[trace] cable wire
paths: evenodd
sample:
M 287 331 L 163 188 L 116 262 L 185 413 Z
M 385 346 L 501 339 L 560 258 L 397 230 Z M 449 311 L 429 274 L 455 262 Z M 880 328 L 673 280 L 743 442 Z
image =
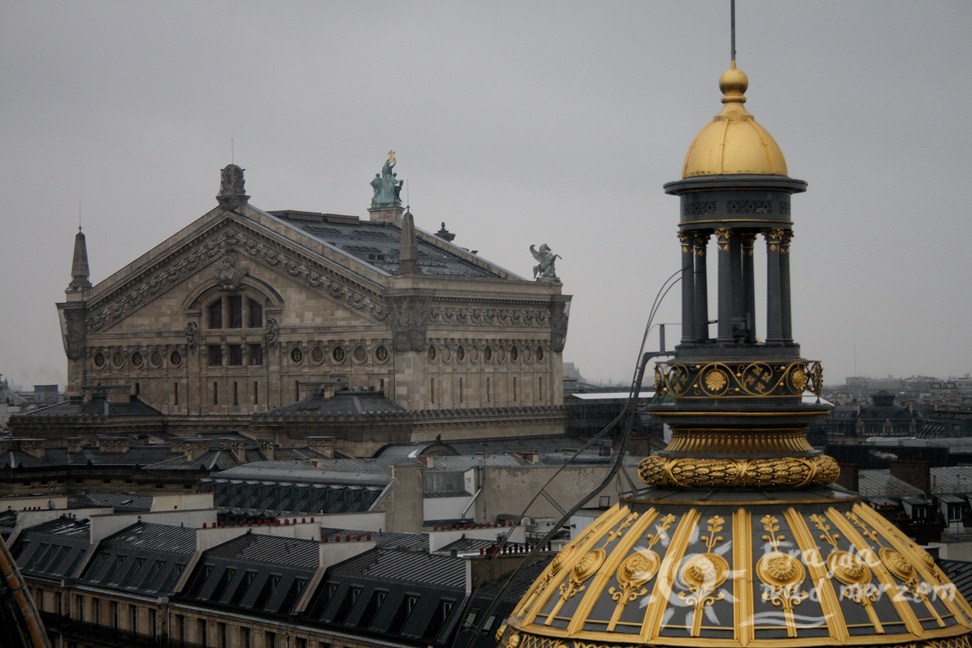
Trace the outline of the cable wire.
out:
M 465 648 L 471 648 L 483 631 L 484 623 L 493 615 L 509 589 L 522 570 L 536 561 L 540 553 L 569 520 L 583 505 L 608 486 L 623 464 L 628 440 L 637 412 L 637 402 L 649 357 L 644 351 L 657 311 L 668 292 L 679 282 L 684 268 L 680 268 L 666 279 L 656 294 L 649 313 L 638 354 L 626 403 L 617 416 L 558 468 L 537 492 L 523 510 L 519 517 L 521 521 L 534 503 L 559 474 L 583 452 L 615 427 L 623 419 L 625 424 L 618 442 L 618 452 L 611 468 L 600 483 L 576 502 L 557 522 L 531 550 L 520 564 L 506 576 L 506 581 L 489 606 L 478 618 L 465 643 Z M 498 542 L 498 551 L 491 556 L 483 573 L 487 574 L 516 527 L 510 527 Z M 466 598 L 460 619 L 465 619 L 469 607 L 481 587 L 477 584 Z

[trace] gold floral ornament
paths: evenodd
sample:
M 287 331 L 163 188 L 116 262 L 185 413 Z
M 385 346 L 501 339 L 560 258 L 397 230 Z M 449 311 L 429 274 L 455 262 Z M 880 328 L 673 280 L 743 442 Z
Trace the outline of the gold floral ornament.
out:
M 723 530 L 726 520 L 721 516 L 716 515 L 709 518 L 707 522 L 708 536 L 701 536 L 701 540 L 706 544 L 707 552 L 690 556 L 683 564 L 679 572 L 679 577 L 687 591 L 682 591 L 677 594 L 688 605 L 694 608 L 692 626 L 690 636 L 696 637 L 700 636 L 702 616 L 705 607 L 725 598 L 725 592 L 718 591 L 728 578 L 730 570 L 728 562 L 721 556 L 712 552 L 715 546 L 723 541 L 723 537 L 717 534 Z
M 877 551 L 881 562 L 890 573 L 901 581 L 906 591 L 917 600 L 921 600 L 929 612 L 936 620 L 939 627 L 945 627 L 945 622 L 928 599 L 928 591 L 932 589 L 927 583 L 919 578 L 919 574 L 912 563 L 901 553 L 888 547 L 882 547 Z M 852 512 L 848 511 L 845 515 L 860 528 L 869 532 L 872 539 L 877 540 L 877 534 L 866 526 L 860 518 Z
M 655 367 L 655 389 L 657 394 L 668 395 L 680 398 L 710 398 L 714 396 L 725 398 L 756 398 L 800 396 L 807 392 L 820 396 L 823 388 L 823 372 L 821 364 L 816 361 L 797 360 L 785 363 L 724 361 L 697 363 L 676 362 L 658 363 Z
M 801 369 L 798 369 L 791 373 L 791 381 L 795 389 L 802 391 L 806 386 L 808 382 L 808 378 L 805 372 Z
M 826 523 L 826 518 L 818 514 L 814 514 L 809 518 L 821 532 L 818 538 L 831 545 L 833 549 L 828 556 L 827 565 L 830 575 L 842 584 L 840 591 L 841 599 L 846 598 L 862 606 L 866 612 L 877 633 L 881 634 L 885 631 L 872 605 L 880 597 L 880 590 L 872 582 L 872 572 L 860 555 L 839 549 L 838 545 L 841 535 L 831 532 L 831 526 Z
M 546 571 L 535 587 L 523 601 L 519 607 L 515 612 L 515 616 L 521 617 L 537 598 L 546 588 L 552 579 L 559 574 L 568 558 L 573 552 L 576 545 L 572 544 L 568 544 L 555 555 L 548 566 Z
M 640 515 L 636 512 L 630 512 L 618 527 L 610 532 L 605 538 L 600 547 L 587 552 L 573 567 L 567 581 L 559 586 L 560 598 L 552 610 L 548 615 L 545 623 L 549 625 L 565 603 L 571 598 L 586 588 L 586 582 L 596 574 L 605 561 L 607 554 L 606 549 L 607 545 L 621 537 Z
M 636 552 L 624 560 L 619 567 L 616 574 L 618 582 L 618 587 L 612 586 L 609 590 L 612 599 L 617 602 L 614 612 L 608 624 L 607 631 L 613 631 L 625 607 L 639 596 L 644 596 L 648 590 L 642 586 L 656 576 L 660 563 L 660 558 L 653 548 L 660 540 L 668 538 L 667 532 L 676 519 L 675 515 L 667 514 L 661 518 L 655 526 L 655 533 L 647 535 L 648 543 L 647 548 L 636 548 Z
M 783 610 L 788 636 L 794 639 L 797 635 L 794 617 L 794 607 L 799 605 L 809 597 L 809 593 L 802 591 L 801 586 L 805 578 L 805 570 L 802 564 L 793 556 L 780 551 L 780 543 L 787 538 L 779 533 L 779 520 L 775 516 L 765 515 L 760 519 L 764 529 L 767 533 L 762 536 L 763 541 L 769 543 L 772 550 L 764 555 L 756 564 L 756 574 L 765 587 L 761 599 Z
M 722 393 L 726 388 L 728 384 L 728 378 L 722 370 L 718 369 L 713 369 L 706 373 L 703 380 L 706 390 L 714 394 Z

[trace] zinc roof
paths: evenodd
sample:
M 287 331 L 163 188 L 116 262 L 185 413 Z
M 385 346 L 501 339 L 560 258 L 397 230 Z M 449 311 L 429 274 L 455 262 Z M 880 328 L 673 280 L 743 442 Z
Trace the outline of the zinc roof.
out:
M 896 497 L 923 496 L 923 491 L 891 475 L 889 470 L 875 469 L 873 470 L 860 470 L 858 474 L 859 479 L 858 490 L 861 495 L 867 497 Z
M 465 559 L 446 556 L 416 552 L 376 548 L 333 567 L 334 575 L 354 575 L 391 581 L 413 583 L 452 588 L 465 588 Z
M 300 230 L 318 241 L 340 250 L 365 263 L 390 274 L 398 270 L 401 232 L 399 227 L 390 223 L 362 221 L 355 218 L 318 214 L 306 214 L 288 211 L 276 211 L 269 214 Z M 416 230 L 417 261 L 421 271 L 424 275 L 495 279 L 501 278 L 500 274 L 487 269 L 487 264 L 476 264 L 449 250 L 452 245 L 434 245 L 424 238 L 428 235 Z
M 317 541 L 248 533 L 217 546 L 207 552 L 208 556 L 230 559 L 244 563 L 260 563 L 268 565 L 283 565 L 305 569 L 316 569 L 319 564 L 319 550 Z

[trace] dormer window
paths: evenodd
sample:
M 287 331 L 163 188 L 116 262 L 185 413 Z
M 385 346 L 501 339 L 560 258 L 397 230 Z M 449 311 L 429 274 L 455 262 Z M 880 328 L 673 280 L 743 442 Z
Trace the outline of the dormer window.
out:
M 263 308 L 262 304 L 251 298 L 236 294 L 220 297 L 209 303 L 206 309 L 208 328 L 213 329 L 220 329 L 224 328 L 237 329 L 245 328 L 263 328 Z

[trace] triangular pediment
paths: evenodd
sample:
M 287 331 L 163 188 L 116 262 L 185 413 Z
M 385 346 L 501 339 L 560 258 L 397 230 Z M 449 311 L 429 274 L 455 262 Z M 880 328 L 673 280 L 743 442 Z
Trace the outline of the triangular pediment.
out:
M 239 212 L 214 209 L 196 221 L 93 287 L 87 303 L 86 329 L 90 333 L 105 331 L 135 312 L 203 273 L 212 275 L 212 284 L 227 287 L 257 267 L 301 285 L 311 292 L 336 302 L 346 309 L 374 322 L 384 322 L 389 315 L 383 292 L 387 275 L 350 255 L 322 244 L 298 229 L 290 227 L 260 210 L 245 205 Z

